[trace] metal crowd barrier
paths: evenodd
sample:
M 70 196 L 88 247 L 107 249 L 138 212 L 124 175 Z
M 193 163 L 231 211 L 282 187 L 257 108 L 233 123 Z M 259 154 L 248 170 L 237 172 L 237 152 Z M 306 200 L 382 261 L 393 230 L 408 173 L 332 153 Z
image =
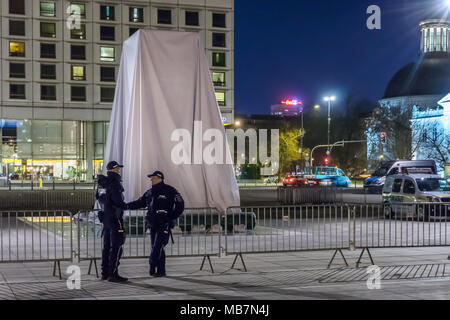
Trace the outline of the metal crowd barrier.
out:
M 246 267 L 242 255 L 253 253 L 269 253 L 292 252 L 320 250 L 335 250 L 335 255 L 338 251 L 344 257 L 341 250 L 350 247 L 350 235 L 349 231 L 350 219 L 348 207 L 344 205 L 311 205 L 293 206 L 250 207 L 234 207 L 228 208 L 226 218 L 226 225 L 231 225 L 233 229 L 225 231 L 224 242 L 226 255 L 236 255 L 232 267 L 234 267 L 239 256 L 246 271 Z
M 0 263 L 44 262 L 54 262 L 53 276 L 56 272 L 57 267 L 61 279 L 61 272 L 60 261 L 73 261 L 73 243 L 72 216 L 71 212 L 62 210 L 56 210 L 38 211 L 29 210 L 25 211 L 0 211 Z
M 361 253 L 356 264 L 358 267 L 365 251 L 367 253 L 372 264 L 375 264 L 369 249 L 380 248 L 398 248 L 450 246 L 450 203 L 435 203 L 437 202 L 424 203 L 404 202 L 404 203 L 393 205 L 388 204 L 378 205 L 361 205 L 359 204 L 349 205 L 352 217 L 350 226 L 352 243 L 351 249 L 362 249 Z
M 246 270 L 243 254 L 300 252 L 324 250 L 335 251 L 328 265 L 329 268 L 339 252 L 348 266 L 343 250 L 362 250 L 355 266 L 359 267 L 365 251 L 374 265 L 371 249 L 380 248 L 401 248 L 450 246 L 450 203 L 434 202 L 430 203 L 403 203 L 395 205 L 344 204 L 230 207 L 223 214 L 214 208 L 188 208 L 177 221 L 173 233 L 173 240 L 166 247 L 167 257 L 203 257 L 201 268 L 208 262 L 212 272 L 214 272 L 210 256 L 235 255 L 231 268 L 235 268 L 238 257 Z M 94 266 L 98 276 L 97 260 L 101 259 L 103 226 L 98 219 L 96 211 L 82 211 L 73 216 L 68 210 L 26 211 L 0 211 L 0 263 L 17 262 L 54 262 L 53 275 L 58 267 L 61 278 L 60 261 L 73 261 L 76 256 L 78 262 L 85 260 L 90 261 L 89 274 Z M 124 215 L 124 228 L 127 236 L 123 253 L 123 259 L 148 258 L 151 250 L 148 232 L 145 227 L 145 211 L 127 211 Z
M 165 250 L 167 257 L 203 257 L 201 271 L 207 259 L 213 273 L 213 269 L 210 257 L 220 255 L 221 240 L 220 233 L 222 229 L 221 224 L 221 216 L 216 208 L 188 208 L 176 222 L 175 226 L 172 230 L 172 236 Z M 77 233 L 77 253 L 78 261 L 90 260 L 89 273 L 94 266 L 98 276 L 97 260 L 101 260 L 102 254 L 102 233 L 103 227 L 98 218 L 97 211 L 85 211 L 83 212 L 78 212 L 74 217 L 76 223 Z M 124 229 L 126 233 L 126 240 L 124 245 L 122 259 L 148 258 L 151 251 L 149 232 L 145 227 L 145 222 L 146 210 L 131 210 L 124 213 Z

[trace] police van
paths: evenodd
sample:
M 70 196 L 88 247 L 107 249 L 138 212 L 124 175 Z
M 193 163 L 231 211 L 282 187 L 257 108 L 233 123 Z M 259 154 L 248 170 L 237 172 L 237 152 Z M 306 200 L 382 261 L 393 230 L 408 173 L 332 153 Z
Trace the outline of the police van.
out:
M 428 168 L 407 169 L 403 174 L 391 175 L 387 177 L 382 191 L 382 195 L 384 207 L 384 215 L 388 218 L 400 218 L 405 217 L 416 218 L 419 220 L 440 219 L 448 219 L 447 216 L 450 216 L 450 180 L 442 178 L 441 176 L 433 173 L 432 169 Z
M 416 168 L 421 169 L 425 169 L 429 168 L 433 174 L 437 174 L 436 164 L 434 160 L 400 160 L 396 161 L 382 161 L 378 166 L 373 174 L 369 178 L 365 179 L 364 184 L 364 190 L 368 193 L 381 193 L 384 184 L 387 177 L 391 175 L 400 174 L 406 173 L 406 170 Z

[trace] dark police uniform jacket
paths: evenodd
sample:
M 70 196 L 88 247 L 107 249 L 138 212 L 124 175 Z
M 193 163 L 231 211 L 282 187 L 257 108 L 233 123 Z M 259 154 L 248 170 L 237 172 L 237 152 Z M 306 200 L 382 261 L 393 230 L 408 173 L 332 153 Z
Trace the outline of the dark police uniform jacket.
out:
M 105 228 L 114 228 L 123 229 L 123 210 L 127 209 L 127 205 L 124 201 L 123 193 L 124 189 L 121 182 L 122 182 L 120 175 L 114 172 L 108 171 L 107 177 L 103 176 L 99 176 L 98 182 L 100 186 L 106 190 L 106 197 L 102 200 L 103 208 L 103 223 Z
M 171 186 L 162 182 L 155 185 L 145 193 L 142 197 L 135 201 L 128 204 L 128 208 L 132 210 L 144 208 L 147 208 L 146 223 L 147 227 L 158 230 L 163 230 L 167 228 L 167 226 L 174 227 L 173 220 L 179 217 L 184 209 L 184 201 L 178 191 Z

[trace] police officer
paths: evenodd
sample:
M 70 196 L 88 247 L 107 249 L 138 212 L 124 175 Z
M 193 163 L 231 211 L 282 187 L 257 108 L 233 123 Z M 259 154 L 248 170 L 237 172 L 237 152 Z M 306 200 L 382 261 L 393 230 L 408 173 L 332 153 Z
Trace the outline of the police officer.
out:
M 174 219 L 178 218 L 184 209 L 184 202 L 181 196 L 177 190 L 171 186 L 164 183 L 164 174 L 160 171 L 156 171 L 148 175 L 152 183 L 152 188 L 147 191 L 142 197 L 135 201 L 128 204 L 129 209 L 141 209 L 147 207 L 148 211 L 146 217 L 146 226 L 150 229 L 151 251 L 149 260 L 150 266 L 150 276 L 161 277 L 166 276 L 165 263 L 165 253 L 164 248 L 167 244 L 171 235 L 171 229 L 174 225 Z
M 103 201 L 103 229 L 102 234 L 103 238 L 102 261 L 102 280 L 107 280 L 111 282 L 125 282 L 129 279 L 120 276 L 118 273 L 119 262 L 123 251 L 123 247 L 125 240 L 125 234 L 123 226 L 123 210 L 127 209 L 127 205 L 124 201 L 123 193 L 124 189 L 121 182 L 120 169 L 124 165 L 119 165 L 116 161 L 112 161 L 107 164 L 107 177 L 103 176 L 99 176 L 99 185 L 107 191 Z

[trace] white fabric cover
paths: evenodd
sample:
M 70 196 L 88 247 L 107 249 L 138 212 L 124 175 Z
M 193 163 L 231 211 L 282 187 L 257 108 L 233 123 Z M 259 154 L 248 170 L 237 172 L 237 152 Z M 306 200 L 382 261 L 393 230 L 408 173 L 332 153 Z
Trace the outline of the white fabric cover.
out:
M 182 194 L 187 207 L 195 208 L 206 207 L 215 207 L 224 212 L 227 207 L 240 205 L 239 193 L 232 164 L 229 151 L 218 105 L 216 99 L 206 56 L 198 33 L 141 29 L 124 42 L 105 154 L 105 168 L 108 161 L 115 160 L 123 164 L 122 174 L 126 201 L 130 201 L 139 197 L 152 185 L 146 175 L 158 169 L 164 173 L 166 182 L 176 188 Z M 194 164 L 194 141 L 191 145 L 191 164 L 175 165 L 171 158 L 172 148 L 180 142 L 171 141 L 172 131 L 183 128 L 188 130 L 194 140 L 194 121 L 202 121 L 203 132 L 211 128 L 219 129 L 223 135 L 224 164 Z M 203 142 L 204 147 L 212 142 Z

